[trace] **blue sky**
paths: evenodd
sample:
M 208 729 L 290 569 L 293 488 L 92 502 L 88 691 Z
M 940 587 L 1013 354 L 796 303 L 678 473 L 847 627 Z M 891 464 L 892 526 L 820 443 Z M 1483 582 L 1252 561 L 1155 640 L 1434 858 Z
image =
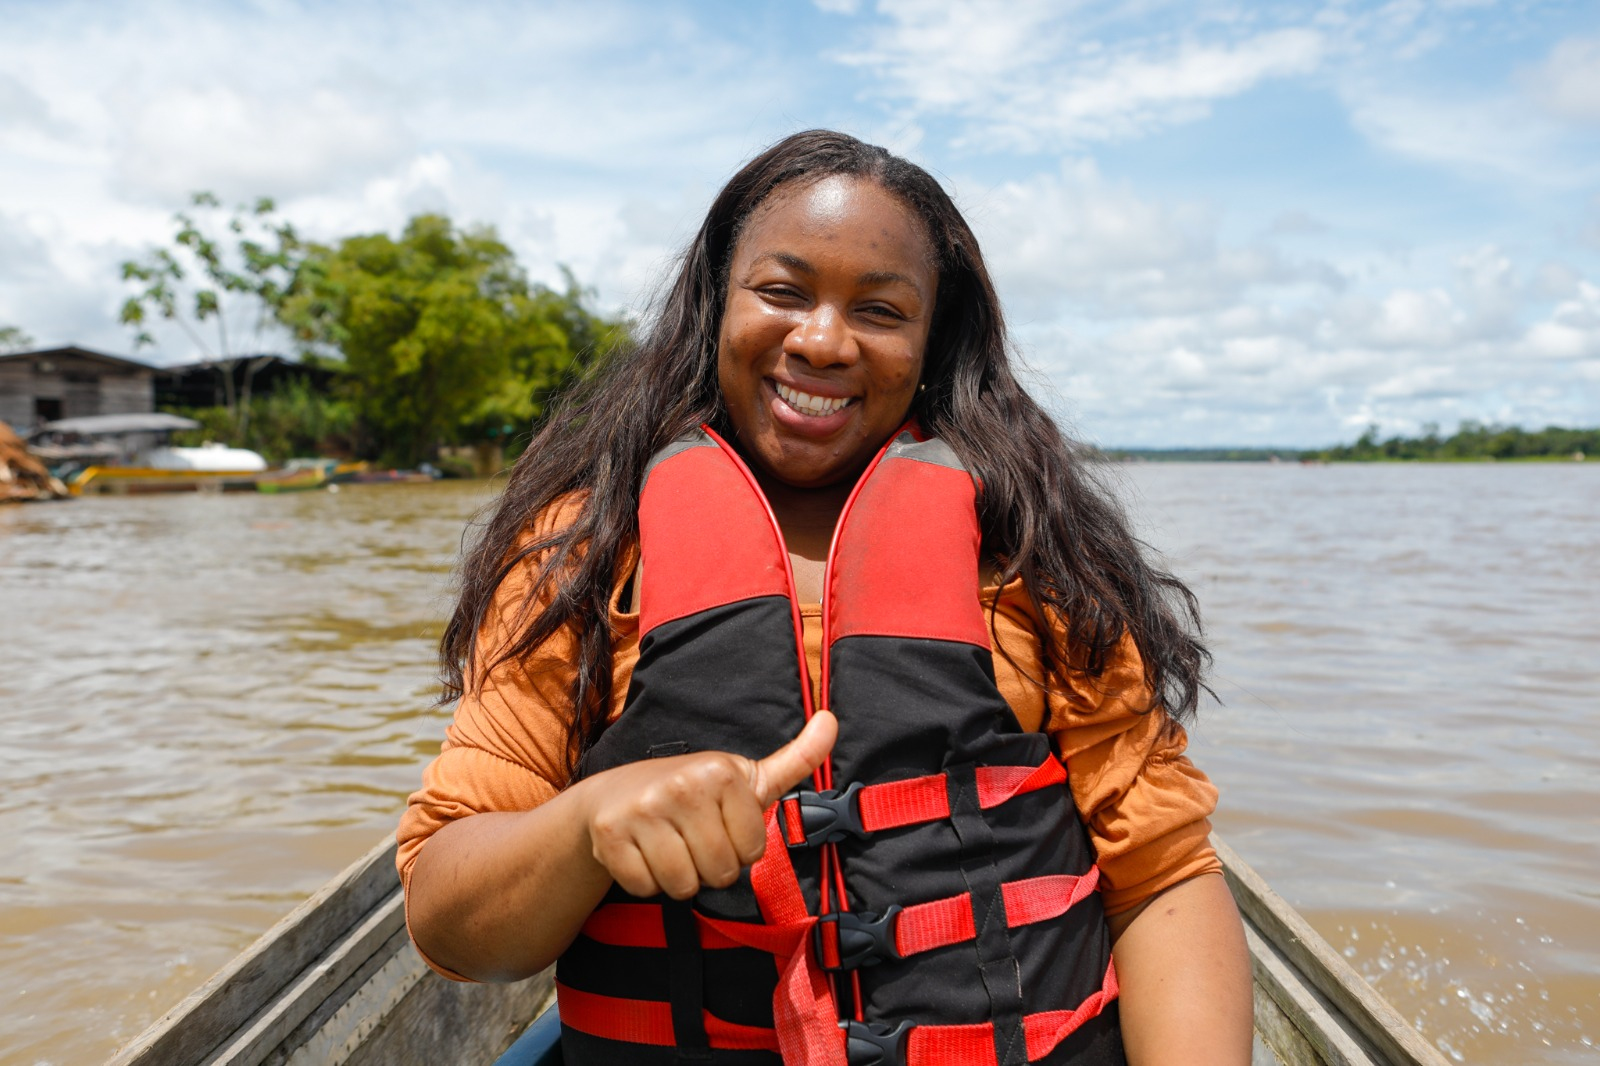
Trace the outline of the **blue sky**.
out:
M 1106 445 L 1320 444 L 1352 439 L 1371 421 L 1395 433 L 1471 418 L 1527 425 L 1600 423 L 1600 4 L 1461 0 L 1289 3 L 834 0 L 752 3 L 92 3 L 0 1 L 0 324 L 21 326 L 41 344 L 75 343 L 129 353 L 116 263 L 164 241 L 189 191 L 209 188 L 231 202 L 268 194 L 314 239 L 399 228 L 410 214 L 430 209 L 498 227 L 534 277 L 553 282 L 567 263 L 608 308 L 641 312 L 716 188 L 745 159 L 776 138 L 808 126 L 836 126 L 909 155 L 942 177 L 980 233 L 1022 350 L 1052 404 L 1082 436 Z M 180 333 L 162 333 L 151 362 L 185 362 L 195 354 Z

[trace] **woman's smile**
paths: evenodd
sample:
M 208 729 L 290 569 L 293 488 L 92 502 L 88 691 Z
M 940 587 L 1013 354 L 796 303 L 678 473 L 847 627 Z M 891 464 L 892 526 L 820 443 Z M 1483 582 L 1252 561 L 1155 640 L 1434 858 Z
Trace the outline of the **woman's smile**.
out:
M 852 480 L 908 416 L 921 375 L 938 281 L 924 224 L 900 199 L 870 180 L 836 175 L 775 193 L 749 220 L 733 252 L 718 352 L 719 382 L 738 448 L 759 472 L 793 488 L 823 488 Z
M 796 412 L 812 418 L 823 418 L 837 413 L 853 401 L 851 397 L 828 397 L 805 392 L 797 388 L 787 386 L 780 382 L 773 382 L 774 388 L 784 405 Z

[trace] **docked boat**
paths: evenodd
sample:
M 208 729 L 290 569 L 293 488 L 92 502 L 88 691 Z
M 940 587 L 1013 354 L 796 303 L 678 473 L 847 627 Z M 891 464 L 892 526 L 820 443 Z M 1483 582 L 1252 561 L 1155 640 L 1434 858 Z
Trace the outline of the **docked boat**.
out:
M 171 433 L 199 428 L 198 421 L 162 412 L 72 418 L 45 423 L 30 433 L 27 444 L 34 454 L 51 464 L 52 472 L 64 480 L 72 496 L 103 493 L 128 494 L 183 492 L 254 491 L 258 479 L 267 471 L 267 463 L 258 452 L 212 442 L 196 447 L 169 446 Z
M 508 1066 L 559 1066 L 558 1027 L 553 1012 L 553 970 L 513 984 L 459 984 L 432 973 L 412 946 L 405 929 L 401 891 L 394 865 L 395 843 L 388 838 L 275 925 L 242 954 L 118 1053 L 109 1066 L 421 1066 L 444 1063 Z M 1447 1060 L 1370 987 L 1320 935 L 1223 842 L 1215 841 L 1244 920 L 1252 965 L 1256 1038 L 1252 1066 L 1448 1066 Z
M 259 492 L 271 494 L 315 490 L 327 487 L 328 479 L 323 469 L 316 467 L 287 468 L 289 469 L 259 476 L 254 485 Z

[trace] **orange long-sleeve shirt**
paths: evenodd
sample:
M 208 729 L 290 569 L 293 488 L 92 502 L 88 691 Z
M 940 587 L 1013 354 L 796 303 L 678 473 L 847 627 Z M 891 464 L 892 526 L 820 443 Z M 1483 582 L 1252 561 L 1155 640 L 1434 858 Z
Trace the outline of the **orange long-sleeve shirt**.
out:
M 1187 736 L 1158 713 L 1143 713 L 1150 700 L 1137 648 L 1126 638 L 1106 671 L 1097 679 L 1074 677 L 1048 692 L 1032 679 L 1043 677 L 1042 640 L 1064 640 L 1064 632 L 1043 618 L 1019 580 L 980 592 L 985 607 L 996 605 L 994 667 L 998 686 L 1024 730 L 1048 732 L 1067 769 L 1071 791 L 1097 853 L 1107 914 L 1120 914 L 1179 881 L 1221 868 L 1207 838 L 1217 790 L 1183 755 Z M 474 682 L 460 701 L 440 753 L 425 770 L 422 788 L 411 796 L 398 830 L 398 868 L 407 889 L 415 861 L 431 834 L 450 821 L 480 812 L 529 810 L 552 798 L 568 781 L 566 750 L 568 693 L 577 657 L 577 634 L 560 632 L 528 658 L 504 663 Z M 514 632 L 532 571 L 523 567 L 504 581 L 479 636 L 479 661 L 489 662 Z M 620 714 L 638 652 L 638 614 L 622 609 L 623 581 L 618 580 L 609 616 L 614 635 L 612 719 Z M 803 637 L 813 679 L 819 675 L 821 652 L 820 605 L 802 606 Z M 540 531 L 562 520 L 568 509 L 557 507 Z M 619 572 L 630 575 L 633 563 L 626 559 Z

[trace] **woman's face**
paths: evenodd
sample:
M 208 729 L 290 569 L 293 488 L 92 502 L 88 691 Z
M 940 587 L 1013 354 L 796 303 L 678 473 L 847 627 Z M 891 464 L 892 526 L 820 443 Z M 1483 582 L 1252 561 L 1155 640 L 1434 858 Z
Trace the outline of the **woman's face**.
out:
M 907 416 L 918 387 L 938 282 L 925 225 L 900 199 L 869 180 L 832 176 L 775 191 L 751 216 L 733 252 L 718 351 L 719 384 L 742 452 L 757 469 L 794 488 L 822 488 L 855 478 Z

